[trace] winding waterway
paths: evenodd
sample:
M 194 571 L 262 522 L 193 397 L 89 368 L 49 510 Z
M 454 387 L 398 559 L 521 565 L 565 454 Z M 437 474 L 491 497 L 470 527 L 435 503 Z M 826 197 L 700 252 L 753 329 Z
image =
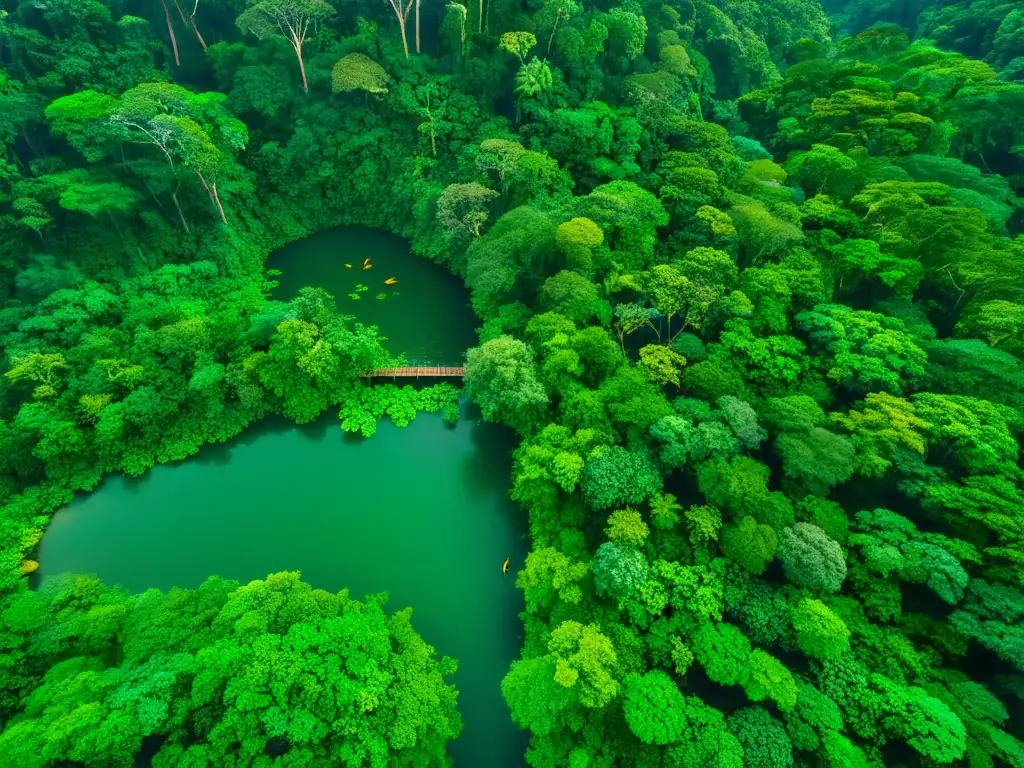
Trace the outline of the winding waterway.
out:
M 437 414 L 422 415 L 402 430 L 385 421 L 370 440 L 343 435 L 333 412 L 302 428 L 278 419 L 268 419 L 227 444 L 207 447 L 191 460 L 158 467 L 139 479 L 113 477 L 54 516 L 43 540 L 39 559 L 43 576 L 69 571 L 91 573 L 130 589 L 196 587 L 210 573 L 246 582 L 280 570 L 298 570 L 313 586 L 334 591 L 349 587 L 354 596 L 388 590 L 391 610 L 413 605 L 413 625 L 440 654 L 456 657 L 460 665 L 455 678 L 465 730 L 450 749 L 458 768 L 521 766 L 527 739 L 513 724 L 500 692 L 500 681 L 522 646 L 522 629 L 517 615 L 523 606 L 512 575 L 522 564 L 527 550 L 524 513 L 507 499 L 512 434 L 474 418 L 464 403 L 462 422 L 447 429 Z M 275 298 L 288 299 L 304 285 L 322 286 L 335 295 L 345 312 L 380 326 L 393 352 L 405 352 L 411 361 L 455 363 L 475 341 L 474 320 L 461 284 L 441 269 L 410 254 L 404 241 L 376 230 L 350 228 L 325 231 L 273 254 L 267 267 L 283 271 Z M 393 276 L 398 280 L 387 299 L 377 301 L 378 284 Z M 346 298 L 361 283 L 371 287 L 356 300 Z M 510 574 L 503 578 L 500 567 L 505 557 L 511 557 Z M 357 269 L 370 256 L 373 269 Z

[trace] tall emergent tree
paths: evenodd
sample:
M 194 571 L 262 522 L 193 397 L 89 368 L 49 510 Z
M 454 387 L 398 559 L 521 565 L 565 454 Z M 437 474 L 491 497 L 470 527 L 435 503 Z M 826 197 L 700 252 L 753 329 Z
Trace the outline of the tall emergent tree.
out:
M 334 14 L 334 8 L 325 0 L 250 0 L 250 6 L 237 18 L 236 23 L 243 32 L 249 32 L 261 39 L 278 36 L 287 39 L 293 47 L 299 64 L 304 91 L 309 91 L 302 51 L 303 46 L 311 32 L 315 32 L 319 24 Z
M 419 4 L 418 0 L 387 0 L 394 12 L 398 21 L 404 49 L 405 57 L 409 58 L 409 52 L 406 29 L 406 25 L 409 13 L 415 1 L 417 14 L 416 19 L 416 44 L 417 52 L 419 52 Z
M 119 99 L 87 90 L 57 99 L 47 107 L 46 114 L 53 123 L 54 132 L 65 136 L 69 143 L 91 161 L 107 160 L 121 143 L 141 144 L 154 147 L 167 165 L 162 179 L 150 168 L 141 164 L 136 172 L 143 175 L 147 182 L 158 182 L 169 191 L 183 228 L 190 229 L 177 195 L 182 169 L 197 178 L 225 225 L 227 221 L 218 186 L 220 177 L 232 169 L 238 170 L 234 158 L 248 143 L 248 132 L 244 123 L 230 115 L 225 108 L 226 96 L 215 93 L 194 93 L 178 85 L 166 83 L 143 83 L 125 92 Z

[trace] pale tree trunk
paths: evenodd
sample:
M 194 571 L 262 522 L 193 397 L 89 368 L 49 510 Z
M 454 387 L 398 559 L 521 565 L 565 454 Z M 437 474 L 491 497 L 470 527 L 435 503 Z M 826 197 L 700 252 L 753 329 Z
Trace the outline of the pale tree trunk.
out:
M 133 127 L 140 131 L 148 137 L 151 144 L 161 150 L 169 164 L 172 174 L 176 173 L 173 160 L 165 144 L 157 136 L 138 123 L 126 122 L 122 125 Z M 175 190 L 171 192 L 171 196 L 184 229 L 186 233 L 190 233 L 190 228 L 181 208 Z M 127 168 L 128 164 L 124 156 L 123 144 L 121 146 L 122 161 Z M 162 207 L 158 198 L 153 194 L 155 201 Z
M 223 224 L 227 224 L 225 212 L 220 200 L 219 199 L 219 195 L 217 190 L 216 181 L 212 185 L 212 195 L 219 212 Z
M 204 53 L 208 51 L 207 45 L 201 34 L 198 29 L 195 22 L 194 17 L 190 18 L 190 23 L 196 36 L 198 41 L 203 49 Z
M 300 69 L 304 92 L 308 93 L 308 85 L 306 73 L 302 56 L 302 40 L 293 40 L 293 44 L 297 57 Z
M 214 182 L 212 186 L 209 184 L 200 170 L 196 169 L 197 176 L 199 177 L 211 200 L 218 209 L 222 222 L 226 225 L 227 223 L 225 213 L 216 189 L 216 182 Z
M 547 48 L 547 55 L 550 56 L 551 49 L 552 45 L 557 29 L 561 17 L 561 13 L 556 13 L 555 19 L 551 33 L 549 37 Z
M 479 0 L 479 10 L 478 29 L 478 33 L 483 34 L 484 5 L 484 0 Z
M 310 19 L 304 18 L 293 24 L 289 19 L 278 19 L 278 26 L 282 33 L 292 44 L 296 54 L 300 68 L 304 92 L 308 93 L 308 85 L 304 62 L 302 56 L 302 48 L 308 31 L 310 26 Z
M 196 26 L 195 18 L 198 7 L 199 0 L 196 1 L 192 14 L 188 18 L 184 13 L 178 1 L 179 0 L 173 0 L 175 6 L 183 23 L 191 27 L 204 52 L 207 52 L 208 48 L 203 37 Z
M 416 2 L 417 12 L 417 52 L 419 52 L 418 39 L 418 13 L 419 3 L 415 0 L 409 0 L 408 5 L 402 6 L 403 0 L 388 0 L 396 14 L 400 29 L 405 57 L 409 58 L 409 50 L 406 31 L 406 22 L 411 8 L 414 2 Z
M 417 54 L 421 53 L 420 17 L 420 0 L 415 0 L 415 45 Z
M 175 191 L 170 194 L 174 203 L 184 229 L 186 233 L 190 233 L 190 228 L 182 210 Z
M 173 28 L 171 17 L 165 0 L 160 0 L 165 16 L 166 23 L 169 33 L 172 45 L 173 52 L 176 66 L 180 66 L 180 59 L 176 37 Z

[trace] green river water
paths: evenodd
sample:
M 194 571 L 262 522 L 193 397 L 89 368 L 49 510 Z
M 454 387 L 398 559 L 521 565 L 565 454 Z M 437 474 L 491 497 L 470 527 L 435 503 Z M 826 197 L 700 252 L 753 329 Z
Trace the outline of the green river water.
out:
M 441 653 L 460 660 L 455 678 L 465 730 L 450 749 L 458 768 L 521 766 L 527 738 L 510 720 L 499 683 L 523 643 L 518 615 L 524 605 L 513 579 L 527 552 L 525 513 L 507 499 L 513 435 L 506 429 L 479 421 L 463 403 L 463 421 L 447 429 L 437 414 L 423 414 L 403 430 L 385 420 L 371 439 L 343 435 L 334 411 L 301 428 L 281 419 L 267 419 L 226 444 L 206 447 L 191 460 L 158 467 L 137 480 L 113 477 L 54 516 L 40 547 L 41 576 L 70 571 L 92 573 L 137 592 L 148 588 L 195 587 L 210 573 L 246 582 L 276 571 L 297 569 L 312 586 L 333 591 L 349 586 L 354 596 L 388 590 L 391 610 L 413 605 L 413 626 Z M 475 320 L 460 282 L 440 268 L 410 254 L 405 241 L 378 231 L 347 227 L 323 232 L 272 254 L 267 267 L 282 270 L 275 298 L 289 299 L 305 284 L 327 288 L 345 311 L 380 327 L 392 352 L 405 352 L 413 362 L 458 363 L 475 340 Z M 357 301 L 346 297 L 359 282 L 370 287 Z M 511 557 L 510 574 L 501 576 L 501 562 Z M 393 275 L 399 282 L 389 290 L 382 282 Z M 390 293 L 386 301 L 373 298 L 382 290 Z M 371 256 L 373 269 L 358 269 Z

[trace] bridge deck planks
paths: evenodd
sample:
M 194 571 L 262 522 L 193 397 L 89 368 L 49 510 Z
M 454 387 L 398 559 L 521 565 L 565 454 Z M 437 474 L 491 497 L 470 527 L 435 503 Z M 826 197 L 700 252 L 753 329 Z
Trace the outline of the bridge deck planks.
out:
M 391 377 L 393 378 L 404 377 L 462 377 L 465 373 L 465 367 L 405 367 L 401 368 L 381 368 L 362 374 L 363 378 Z

